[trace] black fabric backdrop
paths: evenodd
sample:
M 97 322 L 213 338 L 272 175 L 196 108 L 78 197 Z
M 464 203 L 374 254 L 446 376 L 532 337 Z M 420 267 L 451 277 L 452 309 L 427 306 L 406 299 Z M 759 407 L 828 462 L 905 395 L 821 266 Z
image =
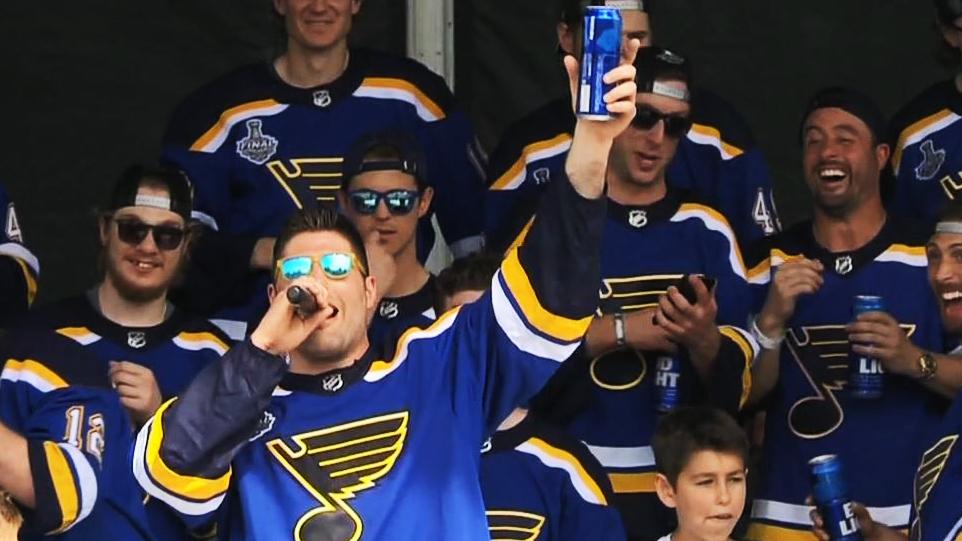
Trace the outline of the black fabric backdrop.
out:
M 89 286 L 97 278 L 94 212 L 122 167 L 129 162 L 154 160 L 167 115 L 180 98 L 199 85 L 242 63 L 272 58 L 282 43 L 281 32 L 267 0 L 185 0 L 147 1 L 93 0 L 86 2 L 3 2 L 0 6 L 0 99 L 0 180 L 15 199 L 28 244 L 42 260 L 41 300 L 50 300 Z M 690 54 L 700 83 L 727 97 L 745 114 L 771 164 L 782 221 L 788 224 L 805 216 L 809 202 L 801 180 L 797 139 L 798 114 L 808 96 L 818 87 L 838 83 L 855 85 L 872 94 L 889 113 L 930 83 L 949 76 L 934 60 L 936 42 L 931 5 L 921 0 L 813 0 L 795 3 L 766 0 L 659 0 L 655 21 L 656 41 Z M 456 0 L 456 94 L 474 119 L 481 141 L 490 149 L 508 123 L 560 93 L 564 86 L 553 33 L 557 10 L 553 0 Z M 405 9 L 400 0 L 366 0 L 351 40 L 358 44 L 403 52 Z

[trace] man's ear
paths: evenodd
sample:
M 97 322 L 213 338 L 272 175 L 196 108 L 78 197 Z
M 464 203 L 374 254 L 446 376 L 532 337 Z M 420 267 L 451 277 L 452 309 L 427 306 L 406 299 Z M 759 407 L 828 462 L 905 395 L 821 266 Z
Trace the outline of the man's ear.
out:
M 570 54 L 575 54 L 575 39 L 574 30 L 576 29 L 564 22 L 559 22 L 556 26 L 556 32 L 559 45 L 564 52 Z
M 418 218 L 421 218 L 426 215 L 429 209 L 432 201 L 434 192 L 432 187 L 426 187 L 421 193 L 418 203 Z
M 656 474 L 654 485 L 656 493 L 659 499 L 665 507 L 674 508 L 677 506 L 675 492 L 671 484 L 663 474 L 660 473 Z
M 368 276 L 364 278 L 365 294 L 365 305 L 366 309 L 370 310 L 374 308 L 378 301 L 378 297 L 377 282 L 375 276 Z
M 878 163 L 879 171 L 883 170 L 886 166 L 888 162 L 890 155 L 890 148 L 888 144 L 883 143 L 879 144 L 875 147 L 876 158 Z
M 269 303 L 272 303 L 277 294 L 278 290 L 275 285 L 272 283 L 267 285 L 267 294 Z

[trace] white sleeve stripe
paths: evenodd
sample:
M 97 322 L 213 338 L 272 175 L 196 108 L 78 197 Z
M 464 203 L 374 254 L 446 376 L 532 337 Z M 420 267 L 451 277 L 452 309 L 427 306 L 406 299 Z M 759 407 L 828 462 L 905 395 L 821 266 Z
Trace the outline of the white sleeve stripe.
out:
M 578 493 L 585 501 L 594 504 L 601 505 L 605 502 L 600 501 L 586 484 L 579 473 L 571 463 L 557 458 L 548 454 L 541 449 L 527 441 L 515 447 L 519 451 L 531 455 L 535 457 L 546 466 L 554 468 L 560 469 L 566 473 L 573 486 Z
M 415 109 L 418 116 L 426 122 L 433 122 L 441 119 L 427 108 L 414 94 L 406 90 L 393 88 L 387 88 L 375 86 L 365 86 L 361 85 L 353 94 L 354 96 L 381 99 L 391 99 L 401 101 L 412 105 Z
M 751 513 L 751 517 L 777 521 L 783 523 L 808 526 L 812 524 L 809 512 L 813 507 L 805 505 L 792 504 L 778 501 L 758 499 L 754 502 Z M 908 524 L 910 516 L 910 505 L 905 505 L 886 507 L 868 507 L 869 512 L 874 520 L 892 527 L 904 527 Z
M 213 139 L 199 149 L 203 153 L 214 153 L 218 151 L 221 146 L 225 142 L 233 127 L 238 123 L 251 118 L 262 116 L 271 116 L 279 114 L 287 109 L 289 105 L 283 104 L 278 104 L 262 107 L 258 107 L 238 112 L 223 120 L 223 124 Z
M 529 354 L 559 362 L 566 360 L 577 349 L 579 342 L 560 344 L 543 337 L 531 330 L 511 303 L 501 283 L 500 270 L 492 281 L 491 299 L 497 323 L 501 329 L 518 349 Z
M 0 244 L 0 255 L 10 256 L 24 261 L 31 269 L 35 273 L 39 275 L 40 271 L 40 266 L 38 258 L 28 249 L 24 245 L 13 242 Z
M 72 445 L 65 443 L 61 443 L 57 445 L 63 450 L 70 461 L 76 474 L 76 479 L 79 490 L 80 508 L 76 519 L 71 527 L 86 518 L 91 512 L 97 499 L 98 491 L 97 478 L 86 456 L 78 449 Z
M 200 351 L 204 349 L 210 349 L 222 356 L 228 351 L 219 343 L 212 340 L 201 340 L 191 341 L 182 339 L 178 336 L 173 339 L 173 342 L 180 348 L 192 351 Z
M 22 382 L 28 384 L 44 394 L 58 388 L 49 382 L 33 372 L 23 369 L 18 369 L 7 367 L 0 374 L 0 379 L 14 383 Z
M 152 418 L 138 433 L 133 454 L 133 473 L 142 489 L 151 496 L 165 503 L 178 512 L 191 516 L 201 516 L 215 512 L 220 507 L 226 494 L 222 494 L 204 502 L 194 502 L 177 497 L 156 484 L 146 469 L 146 446 L 151 426 L 156 420 Z
M 944 541 L 954 541 L 959 535 L 962 531 L 962 518 L 960 518 L 955 524 L 949 532 L 949 533 L 944 539 Z
M 709 229 L 723 235 L 727 241 L 729 255 L 728 259 L 733 272 L 738 276 L 747 281 L 747 272 L 743 262 L 739 256 L 737 249 L 737 241 L 733 231 L 727 224 L 723 223 L 706 213 L 698 210 L 680 210 L 671 219 L 672 222 L 680 222 L 690 219 L 698 219 Z

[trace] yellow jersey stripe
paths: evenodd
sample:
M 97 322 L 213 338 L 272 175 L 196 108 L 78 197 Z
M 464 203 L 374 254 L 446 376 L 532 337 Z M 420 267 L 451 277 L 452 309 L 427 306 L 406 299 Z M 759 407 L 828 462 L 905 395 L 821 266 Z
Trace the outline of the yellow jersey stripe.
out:
M 742 391 L 739 403 L 739 409 L 744 406 L 750 394 L 752 384 L 751 371 L 751 367 L 756 354 L 756 350 L 742 334 L 735 328 L 728 326 L 720 326 L 719 331 L 722 335 L 728 338 L 737 345 L 744 355 L 745 361 L 742 376 Z
M 562 341 L 571 342 L 580 340 L 584 335 L 592 319 L 592 315 L 576 320 L 553 314 L 543 307 L 519 259 L 518 250 L 512 250 L 502 264 L 501 271 L 509 290 L 529 323 L 543 333 Z
M 68 385 L 66 381 L 53 371 L 37 361 L 28 359 L 21 362 L 14 359 L 8 359 L 0 378 L 14 382 L 23 381 L 30 384 L 39 390 L 46 392 L 67 387 Z
M 724 159 L 729 160 L 741 156 L 745 151 L 724 141 L 719 130 L 711 126 L 700 124 L 693 124 L 688 134 L 688 138 L 697 143 L 710 145 L 718 149 Z
M 195 350 L 202 349 L 206 347 L 214 350 L 223 355 L 230 348 L 227 344 L 214 334 L 209 332 L 198 332 L 194 333 L 186 332 L 181 332 L 175 339 L 176 344 L 186 349 Z
M 225 493 L 228 489 L 232 468 L 219 477 L 212 479 L 179 474 L 170 469 L 164 462 L 160 452 L 160 447 L 163 440 L 163 428 L 162 424 L 163 414 L 176 399 L 174 398 L 162 405 L 155 414 L 151 427 L 146 447 L 146 463 L 148 471 L 161 487 L 180 497 L 200 501 L 209 500 Z
M 533 217 L 528 220 L 528 221 L 506 251 L 505 252 L 505 257 L 512 251 L 522 246 L 534 222 L 535 218 Z
M 100 339 L 100 336 L 94 333 L 85 327 L 65 327 L 56 330 L 57 333 L 69 338 L 83 345 L 88 345 Z
M 533 437 L 525 442 L 544 454 L 550 460 L 544 461 L 546 465 L 559 467 L 567 472 L 573 481 L 577 481 L 575 488 L 587 501 L 607 506 L 607 501 L 603 492 L 597 483 L 587 472 L 576 458 L 567 451 L 553 446 L 539 438 Z M 594 498 L 586 497 L 585 490 Z
M 516 162 L 490 186 L 490 190 L 503 190 L 516 188 L 523 182 L 525 169 L 530 161 L 556 155 L 569 150 L 572 137 L 566 131 L 548 139 L 535 142 L 525 146 Z
M 190 151 L 210 152 L 214 151 L 208 146 L 221 138 L 239 121 L 261 113 L 268 114 L 276 113 L 279 106 L 287 108 L 273 99 L 265 99 L 241 104 L 228 109 L 221 114 L 217 122 L 190 146 Z
M 725 236 L 729 243 L 730 247 L 729 259 L 735 273 L 747 279 L 747 272 L 745 262 L 732 228 L 727 219 L 720 213 L 711 207 L 695 203 L 686 203 L 681 205 L 676 215 L 671 221 L 678 221 L 691 215 L 701 218 L 708 228 Z
M 608 473 L 609 480 L 615 493 L 651 493 L 655 492 L 655 478 L 657 474 L 654 471 L 645 473 Z
M 13 258 L 21 268 L 27 288 L 27 294 L 28 306 L 33 304 L 35 298 L 37 293 L 37 283 L 32 271 L 25 261 L 18 258 Z
M 53 484 L 62 520 L 61 526 L 52 533 L 60 533 L 71 527 L 78 517 L 80 509 L 79 497 L 73 474 L 63 451 L 57 444 L 48 441 L 43 444 L 48 470 Z
M 396 369 L 407 358 L 410 342 L 416 339 L 435 337 L 450 328 L 460 310 L 459 306 L 443 314 L 425 329 L 412 327 L 403 332 L 397 343 L 394 355 L 391 360 L 374 360 L 364 378 L 367 381 L 377 381 Z
M 432 115 L 437 120 L 444 119 L 446 115 L 439 105 L 426 95 L 417 87 L 413 84 L 407 81 L 402 79 L 382 77 L 368 77 L 363 80 L 361 85 L 355 93 L 359 95 L 364 95 L 364 89 L 371 89 L 375 90 L 380 89 L 408 94 L 424 109 Z

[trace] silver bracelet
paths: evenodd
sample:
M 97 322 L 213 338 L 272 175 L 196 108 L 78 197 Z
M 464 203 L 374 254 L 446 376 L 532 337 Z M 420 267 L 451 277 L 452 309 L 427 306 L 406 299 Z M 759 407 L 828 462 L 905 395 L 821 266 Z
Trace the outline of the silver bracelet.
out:
M 619 347 L 623 347 L 626 343 L 626 327 L 623 312 L 616 312 L 613 316 L 616 345 Z
M 776 338 L 771 338 L 763 333 L 759 328 L 757 324 L 757 316 L 751 318 L 750 323 L 750 332 L 762 349 L 769 350 L 778 350 L 785 337 L 785 333 L 783 332 Z

